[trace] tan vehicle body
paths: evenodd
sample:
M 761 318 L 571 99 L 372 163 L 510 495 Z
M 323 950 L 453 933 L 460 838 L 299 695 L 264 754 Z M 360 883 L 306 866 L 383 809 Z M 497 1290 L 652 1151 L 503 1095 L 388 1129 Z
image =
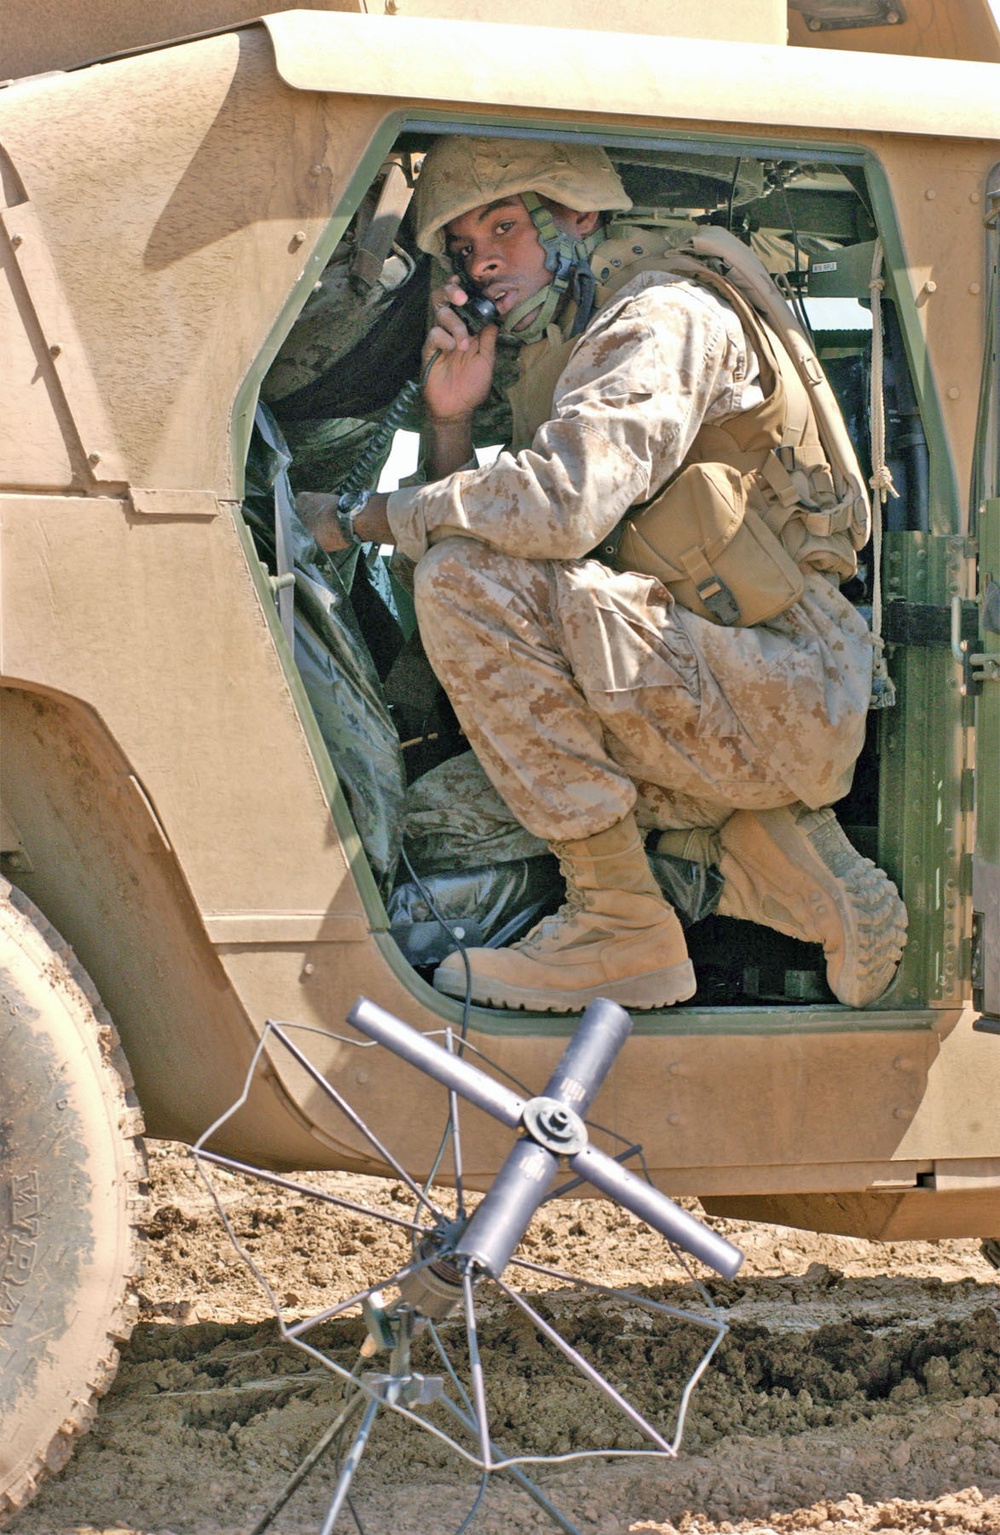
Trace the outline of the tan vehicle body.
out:
M 274 597 L 239 514 L 243 467 L 260 379 L 402 125 L 478 121 L 495 128 L 719 139 L 863 153 L 877 169 L 889 226 L 884 234 L 933 451 L 931 530 L 887 539 L 887 583 L 912 566 L 926 572 L 928 603 L 977 595 L 966 525 L 984 341 L 984 218 L 990 172 L 1000 158 L 1000 41 L 986 5 L 908 0 L 899 24 L 817 32 L 779 3 L 548 5 L 544 29 L 520 21 L 539 8 L 513 4 L 496 25 L 478 0 L 392 0 L 378 17 L 341 7 L 250 17 L 236 1 L 167 2 L 155 10 L 112 3 L 62 7 L 10 6 L 4 74 L 24 76 L 0 93 L 4 366 L 0 380 L 0 501 L 3 867 L 75 949 L 119 1030 L 150 1134 L 192 1140 L 235 1099 L 265 1019 L 287 1019 L 343 1034 L 345 1012 L 362 992 L 423 1031 L 457 1024 L 460 1015 L 403 961 L 276 617 Z M 975 726 L 951 652 L 913 649 L 896 657 L 903 704 L 883 724 L 899 775 L 885 789 L 878 852 L 911 906 L 911 938 L 897 982 L 875 1008 L 858 1014 L 837 1006 L 687 1008 L 641 1019 L 597 1104 L 596 1118 L 643 1148 L 654 1179 L 671 1194 L 702 1196 L 712 1210 L 888 1239 L 1000 1233 L 1000 1046 L 973 1028 L 969 955 Z M 303 1074 L 276 1052 L 224 1149 L 270 1166 L 380 1170 L 370 1151 Z M 316 1048 L 322 1069 L 417 1175 L 428 1169 L 440 1141 L 443 1101 L 405 1066 L 332 1039 Z M 542 1085 L 572 1022 L 474 1011 L 471 1040 L 524 1083 Z M 487 1184 L 507 1137 L 469 1115 L 463 1149 L 470 1183 Z

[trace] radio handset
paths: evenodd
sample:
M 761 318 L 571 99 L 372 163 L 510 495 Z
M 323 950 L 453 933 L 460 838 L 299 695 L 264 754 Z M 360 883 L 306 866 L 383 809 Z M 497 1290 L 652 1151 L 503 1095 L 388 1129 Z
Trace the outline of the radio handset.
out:
M 469 282 L 464 282 L 463 289 L 469 295 L 464 305 L 454 305 L 450 306 L 463 321 L 471 334 L 476 335 L 489 324 L 499 324 L 500 316 L 496 305 L 485 295 L 476 291 Z

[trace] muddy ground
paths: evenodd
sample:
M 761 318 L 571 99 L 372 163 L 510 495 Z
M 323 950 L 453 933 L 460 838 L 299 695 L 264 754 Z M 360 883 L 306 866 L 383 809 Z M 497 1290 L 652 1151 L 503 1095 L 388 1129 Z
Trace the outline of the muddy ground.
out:
M 677 1459 L 574 1460 L 530 1472 L 582 1535 L 840 1532 L 867 1530 L 1000 1535 L 1000 1283 L 973 1241 L 879 1245 L 730 1222 L 715 1222 L 747 1255 L 737 1280 L 706 1285 L 730 1328 L 694 1395 Z M 110 1531 L 157 1535 L 236 1535 L 250 1530 L 340 1410 L 342 1383 L 326 1362 L 354 1368 L 365 1330 L 355 1316 L 325 1323 L 310 1333 L 316 1355 L 284 1342 L 261 1288 L 230 1244 L 187 1151 L 151 1144 L 152 1212 L 140 1320 L 93 1428 L 66 1469 L 10 1527 L 14 1535 L 66 1535 Z M 303 1317 L 390 1275 L 406 1260 L 406 1231 L 221 1173 L 215 1184 L 245 1249 L 267 1275 L 287 1318 Z M 596 1442 L 627 1451 L 643 1443 L 635 1429 L 568 1366 L 518 1308 L 494 1294 L 482 1296 L 480 1323 L 492 1432 L 507 1452 L 561 1456 Z M 651 1420 L 672 1431 L 678 1390 L 709 1335 L 703 1328 L 628 1301 L 573 1295 L 525 1270 L 516 1281 L 547 1319 Z M 479 1478 L 443 1442 L 382 1411 L 336 1529 L 374 1535 L 448 1535 L 459 1530 L 475 1499 Z M 665 1244 L 630 1217 L 602 1203 L 561 1201 L 538 1215 L 521 1252 L 532 1262 L 570 1267 L 658 1302 L 705 1315 L 705 1300 Z M 474 1535 L 558 1528 L 508 1477 L 495 1476 L 470 1527 Z M 334 1449 L 275 1519 L 274 1535 L 303 1535 L 321 1528 L 334 1474 Z M 311 1182 L 407 1220 L 413 1200 L 399 1184 L 328 1174 Z M 459 1371 L 468 1357 L 464 1329 L 451 1322 L 441 1332 Z M 414 1343 L 414 1368 L 438 1369 L 425 1336 Z M 364 1365 L 384 1370 L 386 1355 Z

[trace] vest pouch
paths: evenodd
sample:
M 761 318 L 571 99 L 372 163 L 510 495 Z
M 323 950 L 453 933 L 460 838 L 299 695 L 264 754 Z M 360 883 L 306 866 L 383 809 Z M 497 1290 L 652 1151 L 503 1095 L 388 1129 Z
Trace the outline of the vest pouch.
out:
M 754 477 L 720 462 L 689 464 L 654 499 L 625 516 L 614 562 L 616 567 L 657 577 L 681 606 L 720 625 L 746 627 L 765 622 L 798 602 L 803 592 L 803 575 L 779 540 L 747 502 L 748 491 Z

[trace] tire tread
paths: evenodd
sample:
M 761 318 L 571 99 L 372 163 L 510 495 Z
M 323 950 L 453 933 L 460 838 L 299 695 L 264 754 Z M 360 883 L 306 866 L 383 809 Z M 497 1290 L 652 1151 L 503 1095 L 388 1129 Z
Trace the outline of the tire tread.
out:
M 92 981 L 65 940 L 23 892 L 0 877 L 0 902 L 31 927 L 43 952 L 43 967 L 55 987 L 71 994 L 76 991 L 97 1022 L 103 1090 L 117 1106 L 127 1190 L 124 1202 L 128 1224 L 128 1244 L 121 1295 L 105 1320 L 107 1352 L 97 1359 L 62 1422 L 46 1444 L 40 1444 L 28 1469 L 0 1493 L 0 1528 L 26 1507 L 35 1495 L 42 1480 L 62 1469 L 80 1437 L 94 1424 L 98 1403 L 113 1383 L 119 1360 L 119 1345 L 127 1341 L 137 1320 L 138 1304 L 135 1286 L 143 1271 L 143 1229 L 148 1207 L 142 1115 L 135 1096 L 133 1079 L 116 1029 Z

